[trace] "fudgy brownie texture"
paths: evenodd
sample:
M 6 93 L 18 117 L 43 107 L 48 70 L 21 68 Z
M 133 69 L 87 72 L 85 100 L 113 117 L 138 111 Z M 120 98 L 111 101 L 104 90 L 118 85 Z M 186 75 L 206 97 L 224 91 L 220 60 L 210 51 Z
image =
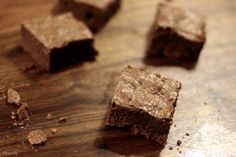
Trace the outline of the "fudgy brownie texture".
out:
M 172 6 L 168 4 L 162 3 L 158 4 L 156 16 L 154 22 L 148 35 L 148 42 L 147 57 L 165 57 L 179 59 L 186 59 L 192 61 L 197 60 L 201 50 L 206 40 L 205 25 L 205 17 L 194 11 Z
M 94 42 L 94 39 L 92 34 L 85 24 L 75 19 L 70 13 L 65 14 L 53 17 L 40 18 L 27 21 L 22 24 L 21 31 L 21 42 L 23 49 L 30 54 L 37 64 L 47 71 L 54 70 L 69 64 L 72 64 L 79 61 L 90 60 L 94 59 L 97 53 L 93 46 Z
M 135 68 L 129 66 L 124 69 L 122 73 L 114 94 L 108 114 L 107 125 L 111 126 L 124 127 L 130 127 L 133 132 L 138 133 L 144 136 L 148 139 L 155 141 L 162 145 L 165 144 L 169 129 L 172 122 L 172 118 L 174 113 L 175 105 L 181 85 L 181 83 L 175 80 L 167 78 L 162 77 L 158 74 L 154 74 L 147 71 L 143 69 Z
M 97 32 L 102 29 L 112 16 L 117 12 L 120 7 L 121 3 L 121 0 L 60 0 L 59 3 L 61 8 L 63 8 L 62 12 L 63 11 L 71 11 L 74 15 L 77 18 L 82 21 L 84 21 L 91 30 L 91 31 L 96 32 Z

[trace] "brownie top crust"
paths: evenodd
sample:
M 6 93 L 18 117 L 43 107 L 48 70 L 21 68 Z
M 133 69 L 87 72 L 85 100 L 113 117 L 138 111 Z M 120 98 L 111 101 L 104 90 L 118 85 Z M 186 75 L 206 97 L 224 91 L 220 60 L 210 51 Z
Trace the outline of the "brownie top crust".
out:
M 110 4 L 114 3 L 118 0 L 74 0 L 75 2 L 80 3 L 88 4 L 89 5 L 103 10 L 103 9 L 107 8 Z
M 163 28 L 170 28 L 180 35 L 190 40 L 192 40 L 197 42 L 201 42 L 205 41 L 205 17 L 202 15 L 192 10 L 188 9 L 184 9 L 177 7 L 171 6 L 167 4 L 159 3 L 161 4 L 158 4 L 157 18 L 156 25 Z
M 47 48 L 49 49 L 58 48 L 65 46 L 69 43 L 75 41 L 89 40 L 93 40 L 93 36 L 92 34 L 85 24 L 75 19 L 74 18 L 69 12 L 65 14 L 54 17 L 50 16 L 45 18 L 40 18 L 27 21 L 23 23 L 23 27 L 24 27 L 29 30 L 32 34 L 34 36 Z M 50 52 L 49 50 L 48 53 Z
M 181 87 L 181 83 L 175 80 L 162 77 L 158 74 L 154 74 L 147 71 L 143 69 L 135 68 L 128 66 L 122 71 L 120 80 L 118 84 L 113 98 L 112 103 L 123 107 L 127 107 L 132 109 L 142 110 L 157 118 L 164 119 L 171 119 L 173 115 L 174 111 L 174 107 L 179 91 Z

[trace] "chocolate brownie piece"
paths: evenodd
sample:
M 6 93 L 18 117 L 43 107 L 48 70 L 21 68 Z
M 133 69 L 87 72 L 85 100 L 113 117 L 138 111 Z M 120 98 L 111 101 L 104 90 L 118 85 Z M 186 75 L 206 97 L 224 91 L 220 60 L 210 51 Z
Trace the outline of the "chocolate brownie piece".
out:
M 97 32 L 103 28 L 104 26 L 108 21 L 118 10 L 120 8 L 121 0 L 60 0 L 59 3 L 63 6 L 64 10 L 68 10 L 72 12 L 76 18 L 85 22 L 90 29 L 94 32 Z
M 166 139 L 168 134 L 174 112 L 175 106 L 179 91 L 181 87 L 181 83 L 175 80 L 167 78 L 162 77 L 158 74 L 154 74 L 147 71 L 143 69 L 133 68 L 128 65 L 123 71 L 115 92 L 109 111 L 107 121 L 107 125 L 111 126 L 124 127 L 129 127 L 136 133 L 138 133 L 144 136 L 148 139 L 155 141 L 162 145 L 165 144 Z
M 183 59 L 193 61 L 197 59 L 204 44 L 206 39 L 205 26 L 205 17 L 194 11 L 172 6 L 167 4 L 159 3 L 157 9 L 157 13 L 149 34 L 149 42 L 147 54 L 148 57 L 165 57 L 177 59 Z
M 22 48 L 30 54 L 37 64 L 41 66 L 44 69 L 48 71 L 57 69 L 66 65 L 75 63 L 79 61 L 94 59 L 97 53 L 93 47 L 94 41 L 93 35 L 84 23 L 79 21 L 74 18 L 70 13 L 65 14 L 53 17 L 40 18 L 27 21 L 22 24 L 21 31 L 21 38 Z

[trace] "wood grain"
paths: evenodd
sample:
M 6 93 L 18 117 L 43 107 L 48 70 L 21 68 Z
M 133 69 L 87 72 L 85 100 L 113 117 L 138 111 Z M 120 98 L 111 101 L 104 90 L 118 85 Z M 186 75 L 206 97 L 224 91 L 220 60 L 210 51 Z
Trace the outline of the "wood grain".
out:
M 91 156 L 95 157 L 106 156 L 143 156 L 150 157 L 154 156 L 173 157 L 177 156 L 194 157 L 204 156 L 225 157 L 236 157 L 236 74 L 236 17 L 236 0 L 194 0 L 190 1 L 182 0 L 172 1 L 178 5 L 194 9 L 207 15 L 207 42 L 195 67 L 187 70 L 185 66 L 171 65 L 149 65 L 143 62 L 146 40 L 146 35 L 154 17 L 157 0 L 124 0 L 121 10 L 109 23 L 106 28 L 96 35 L 96 47 L 100 53 L 96 61 L 80 64 L 52 73 L 34 75 L 22 72 L 22 68 L 33 61 L 19 46 L 19 27 L 22 20 L 48 15 L 57 1 L 39 0 L 0 0 L 0 87 L 5 86 L 5 90 L 10 87 L 14 88 L 19 91 L 23 99 L 29 103 L 31 112 L 29 126 L 25 129 L 14 127 L 9 115 L 15 108 L 6 104 L 4 89 L 0 96 L 0 156 L 15 156 L 16 152 L 20 156 L 56 156 L 61 157 L 70 156 Z M 103 122 L 106 117 L 107 109 L 122 68 L 127 64 L 139 67 L 146 66 L 149 70 L 160 73 L 164 76 L 175 78 L 183 83 L 183 88 L 180 93 L 173 122 L 165 148 L 161 150 L 154 144 L 138 136 L 131 135 L 127 130 L 121 130 L 104 127 Z M 29 131 L 37 128 L 45 131 L 48 136 L 48 141 L 44 146 L 33 148 L 27 143 L 26 138 Z M 57 118 L 67 116 L 67 122 L 59 124 Z M 52 113 L 55 118 L 50 121 L 46 120 L 47 113 Z M 54 127 L 58 128 L 58 133 L 51 134 L 50 129 Z M 178 139 L 182 140 L 181 146 L 177 148 L 176 143 Z M 174 150 L 168 150 L 171 145 Z M 191 136 L 185 136 L 187 132 Z

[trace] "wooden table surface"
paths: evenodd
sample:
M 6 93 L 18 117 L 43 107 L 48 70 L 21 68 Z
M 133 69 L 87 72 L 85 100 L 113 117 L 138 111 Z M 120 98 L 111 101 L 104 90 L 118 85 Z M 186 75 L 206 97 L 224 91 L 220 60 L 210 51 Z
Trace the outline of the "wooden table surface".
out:
M 96 47 L 100 53 L 96 61 L 73 66 L 50 74 L 32 74 L 23 72 L 21 68 L 32 63 L 32 59 L 19 46 L 19 26 L 23 20 L 41 16 L 48 15 L 55 4 L 56 0 L 0 0 L 0 85 L 1 89 L 0 98 L 0 156 L 55 156 L 61 157 L 84 156 L 102 157 L 119 156 L 143 156 L 150 157 L 154 156 L 173 157 L 177 156 L 194 157 L 236 157 L 236 151 L 236 20 L 236 0 L 175 0 L 176 5 L 194 9 L 207 15 L 207 41 L 198 61 L 193 68 L 187 68 L 182 65 L 151 65 L 143 61 L 145 54 L 146 35 L 154 17 L 157 0 L 124 0 L 120 11 L 96 37 Z M 104 128 L 104 122 L 108 106 L 113 94 L 121 69 L 128 64 L 137 67 L 146 67 L 151 71 L 160 73 L 164 76 L 174 78 L 182 82 L 183 86 L 180 94 L 166 146 L 161 150 L 154 144 L 139 136 L 131 135 L 127 130 L 121 129 Z M 11 111 L 15 110 L 14 106 L 7 105 L 5 98 L 6 90 L 10 87 L 18 90 L 22 97 L 30 106 L 31 115 L 26 128 L 14 127 L 13 122 L 10 118 Z M 33 129 L 40 129 L 47 133 L 48 139 L 45 145 L 33 149 L 26 140 L 27 134 Z M 67 117 L 67 123 L 59 124 L 57 119 L 63 116 Z M 47 113 L 53 113 L 54 119 L 50 121 L 46 120 Z M 50 130 L 55 127 L 59 130 L 54 136 Z M 180 147 L 175 146 L 177 139 L 183 142 Z M 187 132 L 191 136 L 185 136 Z M 171 145 L 173 150 L 168 149 Z

